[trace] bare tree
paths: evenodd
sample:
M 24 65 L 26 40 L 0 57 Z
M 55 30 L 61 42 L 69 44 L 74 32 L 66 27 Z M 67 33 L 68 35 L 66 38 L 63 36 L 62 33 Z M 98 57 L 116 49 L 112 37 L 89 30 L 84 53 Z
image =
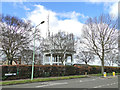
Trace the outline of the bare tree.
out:
M 83 43 L 86 49 L 90 50 L 93 54 L 97 55 L 101 61 L 102 68 L 101 69 L 102 75 L 104 72 L 104 62 L 105 54 L 111 52 L 109 51 L 113 50 L 117 48 L 117 20 L 115 20 L 113 21 L 111 17 L 108 15 L 102 15 L 97 18 L 96 17 L 94 18 L 90 18 L 87 20 L 85 26 L 84 24 L 82 31 L 83 29 L 83 41 L 80 42 Z
M 16 17 L 12 16 L 4 16 L 2 15 L 0 22 L 0 31 L 1 29 L 0 33 L 1 32 L 0 34 L 2 38 L 2 42 L 1 40 L 2 46 L 2 51 L 6 56 L 8 60 L 10 65 L 12 65 L 13 58 L 17 56 L 23 49 L 27 48 L 31 40 L 30 41 L 30 37 L 29 32 L 31 32 L 31 27 L 32 29 L 30 22 L 25 22 L 21 20 Z
M 33 51 L 29 49 L 25 49 L 21 51 L 21 53 L 22 59 L 21 57 L 22 61 L 24 61 L 28 66 L 28 64 L 32 64 L 32 59 Z
M 117 63 L 119 67 L 120 65 L 120 56 L 119 58 L 120 54 L 120 29 L 118 32 L 118 50 Z
M 119 66 L 120 66 L 120 62 L 119 53 L 118 51 L 115 56 L 115 60 L 114 63 L 118 65 Z
M 109 65 L 110 66 L 114 66 L 112 65 L 117 64 L 118 57 L 118 53 L 117 50 L 115 51 L 112 52 L 112 51 L 106 54 L 105 55 L 105 63 Z
M 33 42 L 34 40 L 33 39 L 35 38 L 35 59 L 34 63 L 37 64 L 41 64 L 42 60 L 42 51 L 44 47 L 43 45 L 43 41 L 44 41 L 43 37 L 41 37 L 41 33 L 39 28 L 36 28 L 36 29 L 34 33 L 34 29 L 33 31 L 31 40 L 32 40 L 31 44 L 30 45 L 31 48 L 29 49 L 33 49 L 34 47 Z M 36 37 L 33 37 L 33 35 L 35 32 L 35 35 L 34 36 Z M 33 59 L 33 58 L 32 57 L 32 59 Z
M 71 34 L 67 34 L 64 32 L 59 31 L 59 32 L 52 37 L 53 38 L 53 42 L 54 46 L 53 44 L 55 50 L 56 49 L 64 51 L 63 52 L 63 56 L 62 54 L 60 61 L 61 59 L 62 65 L 63 63 L 66 59 L 66 55 L 65 57 L 66 51 L 74 51 L 74 36 L 71 32 Z
M 87 65 L 89 62 L 93 62 L 94 60 L 94 56 L 91 52 L 87 51 L 83 51 L 79 52 L 79 54 L 77 56 L 78 59 L 77 62 L 83 62 Z

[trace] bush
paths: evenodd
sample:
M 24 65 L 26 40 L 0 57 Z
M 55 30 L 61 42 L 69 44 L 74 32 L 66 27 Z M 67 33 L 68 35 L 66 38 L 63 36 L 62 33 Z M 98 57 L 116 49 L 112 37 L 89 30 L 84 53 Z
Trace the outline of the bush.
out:
M 101 67 L 99 66 L 76 66 L 78 65 L 74 66 L 67 66 L 59 65 L 61 66 L 53 65 L 35 65 L 34 68 L 34 78 L 41 77 L 46 77 L 61 76 L 77 75 L 84 75 L 86 71 L 89 74 L 96 74 L 101 73 Z M 0 66 L 1 69 L 2 67 L 2 80 L 7 80 L 20 79 L 24 79 L 31 78 L 31 76 L 32 66 L 30 65 L 8 65 L 10 66 L 6 65 L 1 65 L 3 66 Z M 113 71 L 117 73 L 120 73 L 120 68 L 116 67 L 105 67 L 105 71 L 108 73 L 112 73 Z M 16 73 L 16 75 L 14 76 L 5 76 L 6 73 Z
M 65 66 L 65 76 L 72 75 L 76 75 L 75 67 L 73 66 Z

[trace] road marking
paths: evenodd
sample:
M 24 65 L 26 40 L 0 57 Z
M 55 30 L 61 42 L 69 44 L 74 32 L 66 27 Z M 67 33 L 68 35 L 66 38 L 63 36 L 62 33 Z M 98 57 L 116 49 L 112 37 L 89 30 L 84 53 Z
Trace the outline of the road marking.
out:
M 80 82 L 84 82 L 93 81 L 97 79 L 93 79 L 91 80 L 83 80 L 85 81 L 80 80 Z
M 83 82 L 81 79 L 80 82 Z
M 110 84 L 107 84 L 107 86 L 110 86 Z
M 93 87 L 94 88 L 98 88 L 106 86 L 111 86 L 109 85 L 117 84 L 119 82 L 115 82 L 110 84 L 105 85 L 101 85 Z
M 47 85 L 36 86 L 37 88 L 49 86 L 59 85 L 68 84 L 67 82 L 62 82 L 64 83 L 42 83 Z
M 95 88 L 99 88 L 103 86 L 95 86 L 97 87 L 92 87 Z

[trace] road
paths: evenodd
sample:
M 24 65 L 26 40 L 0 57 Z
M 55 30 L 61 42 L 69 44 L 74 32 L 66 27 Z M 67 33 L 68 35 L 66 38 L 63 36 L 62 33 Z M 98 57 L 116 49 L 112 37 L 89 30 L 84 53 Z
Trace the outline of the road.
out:
M 42 82 L 30 83 L 24 84 L 10 85 L 6 86 L 2 86 L 2 88 L 118 88 L 118 77 L 111 77 L 107 78 L 109 77 L 105 78 L 99 77 L 95 77 L 91 76 L 93 77 L 85 78 L 72 79 L 66 80 L 60 80 L 54 81 Z

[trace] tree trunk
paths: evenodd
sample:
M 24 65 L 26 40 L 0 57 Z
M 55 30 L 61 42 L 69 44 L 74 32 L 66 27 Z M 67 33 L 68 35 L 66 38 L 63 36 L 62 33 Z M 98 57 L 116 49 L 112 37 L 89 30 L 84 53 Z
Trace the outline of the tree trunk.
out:
M 10 65 L 9 60 L 7 61 L 8 65 Z
M 102 65 L 101 70 L 102 75 L 104 75 L 104 58 L 105 54 L 104 49 L 104 45 L 102 41 L 102 58 L 101 59 L 102 63 L 101 67 Z
M 103 76 L 104 74 L 104 59 L 102 59 L 101 62 L 102 66 L 101 64 L 101 72 Z
M 9 62 L 10 60 L 10 65 L 12 65 L 12 61 L 13 61 L 11 57 L 10 59 Z
M 85 61 L 86 66 L 87 64 L 87 62 Z
M 8 60 L 8 65 L 12 65 L 13 58 L 12 60 L 12 58 L 8 56 L 7 58 Z

